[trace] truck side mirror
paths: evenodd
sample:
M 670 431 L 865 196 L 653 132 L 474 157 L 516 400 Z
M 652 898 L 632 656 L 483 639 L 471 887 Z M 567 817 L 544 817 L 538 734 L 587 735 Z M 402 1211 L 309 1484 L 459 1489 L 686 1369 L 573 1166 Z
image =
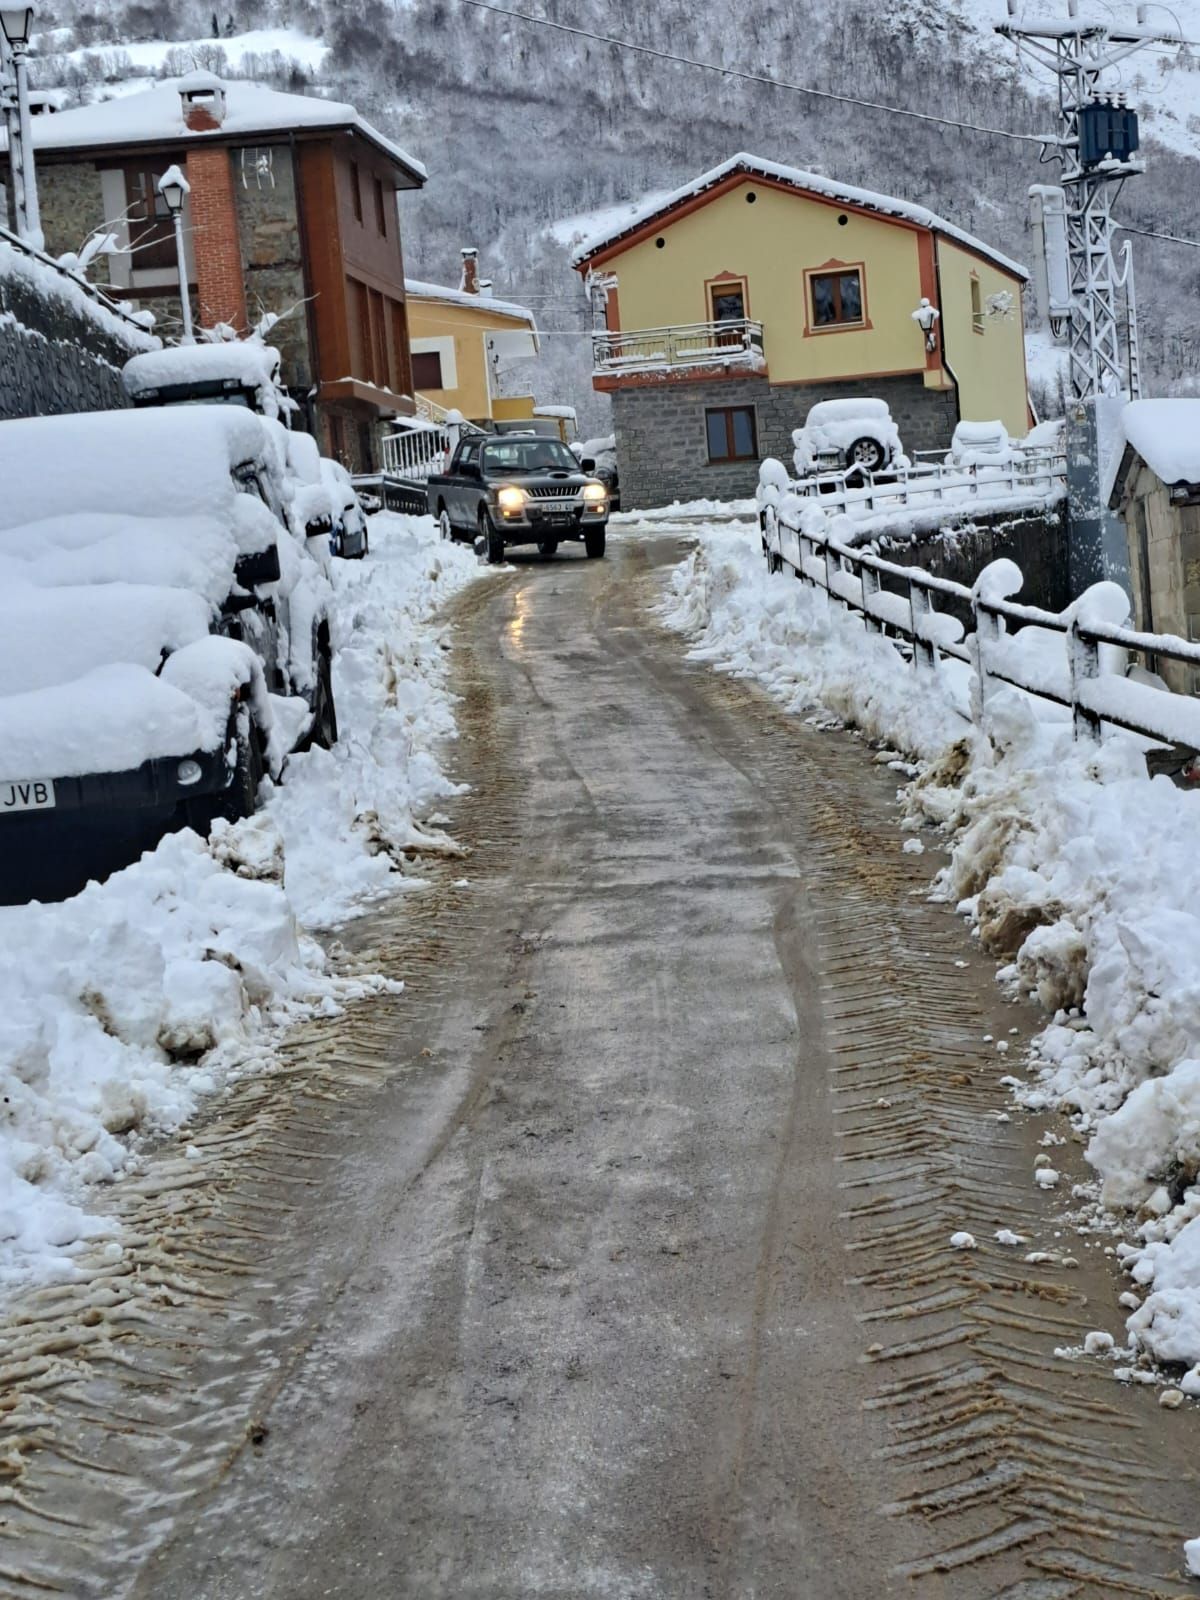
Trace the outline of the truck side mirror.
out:
M 278 545 L 273 543 L 264 551 L 240 555 L 235 562 L 234 575 L 236 584 L 245 589 L 278 581 L 282 575 Z

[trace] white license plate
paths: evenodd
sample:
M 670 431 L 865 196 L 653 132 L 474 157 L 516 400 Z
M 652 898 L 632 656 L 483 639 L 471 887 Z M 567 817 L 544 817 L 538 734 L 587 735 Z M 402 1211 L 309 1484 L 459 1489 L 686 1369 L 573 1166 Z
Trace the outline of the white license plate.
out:
M 49 780 L 28 780 L 24 781 L 0 781 L 0 815 L 12 812 L 52 809 L 56 806 L 54 783 Z

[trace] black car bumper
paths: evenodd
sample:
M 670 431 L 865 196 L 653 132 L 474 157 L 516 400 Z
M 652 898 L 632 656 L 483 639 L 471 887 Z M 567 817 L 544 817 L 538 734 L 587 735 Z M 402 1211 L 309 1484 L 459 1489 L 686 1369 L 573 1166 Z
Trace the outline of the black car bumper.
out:
M 69 817 L 73 824 L 85 815 L 101 816 L 106 814 L 171 809 L 186 800 L 223 791 L 229 785 L 230 773 L 223 747 L 216 750 L 148 761 L 132 770 L 53 779 L 55 806 L 39 810 L 17 810 L 8 782 L 0 781 L 0 840 L 8 838 L 11 826 L 21 821 L 51 823 L 58 818 Z M 189 765 L 199 769 L 199 777 L 191 782 L 180 781 L 180 770 Z
M 538 543 L 551 540 L 559 542 L 583 540 L 588 530 L 605 530 L 608 519 L 608 506 L 600 513 L 575 509 L 566 512 L 544 511 L 535 505 L 529 505 L 520 516 L 493 515 L 496 526 L 502 535 L 506 546 Z

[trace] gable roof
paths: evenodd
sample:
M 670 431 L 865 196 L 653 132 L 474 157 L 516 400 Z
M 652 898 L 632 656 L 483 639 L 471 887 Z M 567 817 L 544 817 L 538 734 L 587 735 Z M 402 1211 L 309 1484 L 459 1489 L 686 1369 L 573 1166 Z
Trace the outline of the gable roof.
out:
M 893 217 L 935 233 L 983 257 L 1021 281 L 1028 281 L 1028 269 L 923 206 L 838 182 L 826 176 L 783 165 L 742 151 L 671 193 L 634 210 L 611 229 L 583 241 L 572 255 L 572 265 L 578 268 L 655 222 L 667 219 L 670 214 L 732 178 L 757 178 L 803 193 L 807 193 L 886 218 Z
M 536 323 L 533 311 L 516 303 L 496 299 L 486 295 L 434 284 L 406 277 L 405 284 L 406 295 L 410 298 L 466 307 L 470 309 L 486 312 L 525 323 L 536 333 Z
M 313 96 L 284 93 L 244 79 L 220 80 L 209 74 L 192 72 L 181 79 L 172 79 L 144 91 L 31 119 L 34 153 L 69 152 L 89 153 L 106 147 L 251 140 L 255 135 L 310 130 L 353 131 L 403 169 L 419 185 L 428 177 L 424 166 L 379 132 L 350 105 Z M 180 91 L 219 86 L 226 92 L 226 113 L 220 128 L 192 132 L 184 122 Z M 7 137 L 0 129 L 0 152 L 7 150 Z

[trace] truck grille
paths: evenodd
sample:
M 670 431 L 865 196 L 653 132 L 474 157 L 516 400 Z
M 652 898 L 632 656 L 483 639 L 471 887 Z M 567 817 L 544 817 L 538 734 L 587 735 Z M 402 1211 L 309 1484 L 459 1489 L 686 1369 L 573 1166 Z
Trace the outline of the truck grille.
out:
M 578 491 L 574 489 L 564 491 L 560 486 L 536 486 L 526 489 L 528 496 L 541 502 L 554 502 L 556 507 L 569 508 L 575 506 L 578 496 Z

